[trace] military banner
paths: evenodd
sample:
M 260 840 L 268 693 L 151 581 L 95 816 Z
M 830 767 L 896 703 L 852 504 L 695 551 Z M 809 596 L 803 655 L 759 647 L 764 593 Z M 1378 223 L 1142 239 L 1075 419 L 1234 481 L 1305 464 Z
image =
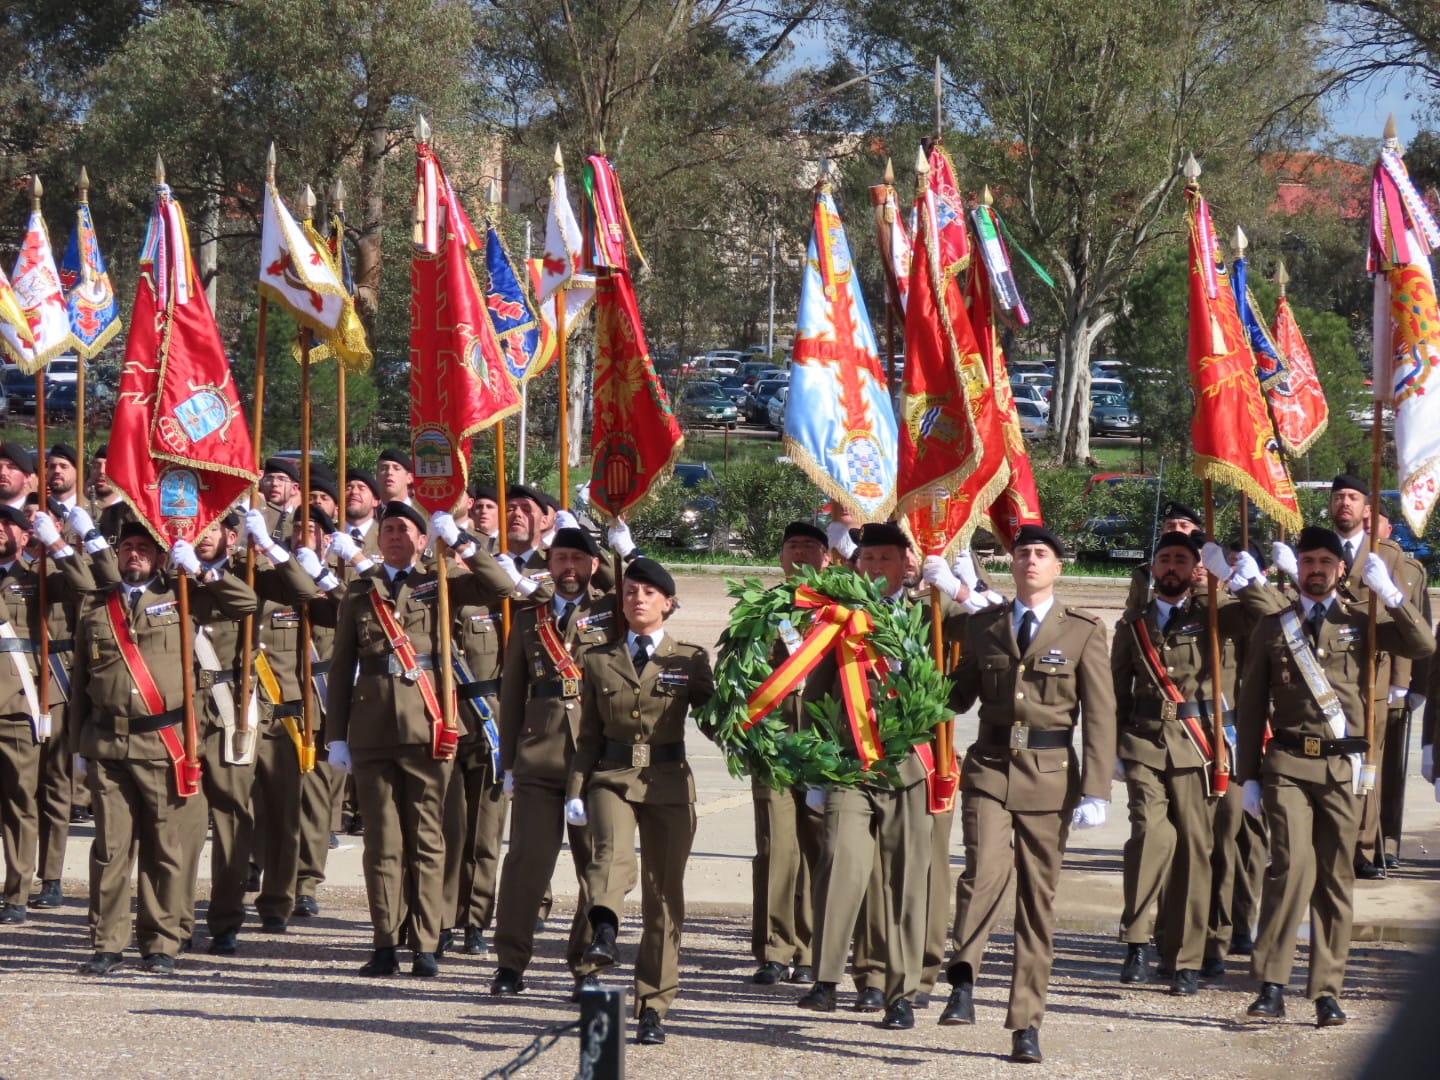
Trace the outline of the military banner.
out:
M 869 188 L 874 214 L 877 240 L 885 283 L 887 302 L 896 317 L 903 320 L 912 258 L 912 242 L 899 209 L 898 199 L 891 178 L 891 171 L 887 161 L 886 182 Z
M 263 204 L 258 288 L 263 295 L 279 305 L 299 323 L 320 337 L 328 338 L 336 332 L 349 297 L 334 268 L 289 213 L 273 182 L 266 182 Z
M 17 350 L 21 347 L 33 347 L 35 338 L 24 312 L 9 280 L 2 269 L 0 269 L 0 347 L 17 362 L 22 353 Z M 15 343 L 12 349 L 11 341 Z
M 500 342 L 507 375 L 517 383 L 526 381 L 540 371 L 534 364 L 540 353 L 542 331 L 526 290 L 511 261 L 503 240 L 492 222 L 487 228 L 485 243 L 485 258 L 488 283 L 485 296 L 486 308 L 493 328 Z
M 536 298 L 543 307 L 560 288 L 566 290 L 566 328 L 575 325 L 593 300 L 595 283 L 593 275 L 582 273 L 580 267 L 583 244 L 582 234 L 569 200 L 562 161 L 557 146 L 555 171 L 550 179 L 550 196 L 547 210 L 541 276 Z
M 334 357 L 349 370 L 360 371 L 368 369 L 373 360 L 366 333 L 354 303 L 355 287 L 344 243 L 344 214 L 333 214 L 330 237 L 322 236 L 308 219 L 300 224 L 308 244 L 328 263 L 330 271 L 343 288 L 345 297 L 334 331 L 325 331 L 311 347 L 310 358 L 312 364 Z M 301 359 L 303 354 L 297 343 L 294 350 L 297 359 Z
M 71 331 L 69 313 L 66 306 L 52 247 L 39 205 L 39 184 L 37 179 L 33 184 L 32 208 L 23 240 L 10 280 L 31 333 L 32 342 L 28 344 L 8 323 L 0 322 L 0 334 L 4 340 L 5 348 L 24 372 L 34 374 L 52 359 L 73 349 L 76 343 Z
M 1277 300 L 1273 326 L 1273 337 L 1284 363 L 1286 375 L 1266 390 L 1278 436 L 1287 453 L 1296 456 L 1304 455 L 1328 427 L 1328 404 L 1313 360 L 1283 289 Z
M 87 359 L 95 356 L 122 330 L 118 301 L 100 249 L 89 206 L 84 196 L 85 184 L 82 172 L 82 199 L 76 209 L 76 219 L 58 270 L 77 353 Z

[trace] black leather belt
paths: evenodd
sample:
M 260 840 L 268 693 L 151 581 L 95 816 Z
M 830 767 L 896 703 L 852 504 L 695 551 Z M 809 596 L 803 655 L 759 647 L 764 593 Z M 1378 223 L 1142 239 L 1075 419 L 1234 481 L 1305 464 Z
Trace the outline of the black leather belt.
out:
M 39 643 L 33 639 L 23 638 L 0 638 L 0 653 L 15 653 L 38 654 L 39 650 Z M 47 652 L 53 654 L 71 652 L 73 648 L 73 639 L 52 639 L 47 642 Z
M 311 673 L 312 677 L 316 677 L 328 674 L 331 664 L 331 659 L 326 658 L 318 660 L 312 660 L 311 665 Z
M 96 726 L 118 735 L 131 735 L 153 733 L 181 722 L 184 716 L 183 709 L 172 709 L 160 714 L 149 716 L 126 718 L 98 714 L 95 719 Z
M 1163 703 L 1151 706 L 1138 706 L 1134 719 L 1138 721 L 1164 721 L 1175 719 L 1203 718 L 1208 720 L 1211 715 L 1209 707 L 1203 703 L 1191 702 L 1173 703 L 1173 711 Z M 1235 710 L 1227 709 L 1222 712 L 1223 723 L 1227 726 L 1233 726 L 1235 722 Z
M 581 681 L 577 679 L 557 679 L 531 685 L 531 698 L 578 698 L 581 693 Z
M 1326 739 L 1318 737 L 1298 735 L 1290 732 L 1275 731 L 1272 738 L 1278 745 L 1287 750 L 1305 757 L 1317 758 L 1367 752 L 1369 746 L 1368 741 L 1361 737 L 1350 737 L 1339 739 Z
M 618 767 L 643 767 L 654 764 L 684 761 L 686 756 L 684 743 L 678 743 L 654 745 L 645 743 L 625 743 L 607 739 L 604 745 L 602 763 Z
M 217 685 L 228 684 L 234 682 L 234 671 L 229 669 L 217 671 L 202 668 L 197 674 L 197 684 L 200 689 L 205 690 Z
M 271 711 L 272 718 L 277 719 L 293 717 L 298 718 L 303 715 L 303 709 L 300 701 L 282 703 L 274 706 Z
M 498 695 L 500 691 L 500 680 L 492 679 L 460 684 L 456 689 L 458 699 L 465 700 Z
M 1017 751 L 1026 750 L 1065 748 L 1071 745 L 1074 728 L 1038 730 L 1022 724 L 1006 725 L 983 725 L 980 730 L 977 743 L 985 748 Z
M 358 665 L 358 674 L 368 676 L 403 675 L 405 670 L 395 653 L 388 653 L 382 656 L 369 656 L 361 658 Z M 416 656 L 416 667 L 420 670 L 434 670 L 434 654 L 421 654 Z

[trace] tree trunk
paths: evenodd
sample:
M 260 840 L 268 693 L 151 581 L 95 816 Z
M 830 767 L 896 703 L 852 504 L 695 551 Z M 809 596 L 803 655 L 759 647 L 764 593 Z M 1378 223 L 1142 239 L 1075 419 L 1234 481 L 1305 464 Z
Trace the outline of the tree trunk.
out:
M 1066 406 L 1059 434 L 1059 456 L 1061 464 L 1068 465 L 1085 462 L 1089 457 L 1090 387 L 1091 383 L 1090 366 L 1091 349 L 1095 335 L 1088 314 L 1076 318 L 1062 333 L 1062 352 L 1066 359 Z
M 382 261 L 382 237 L 385 205 L 384 194 L 385 159 L 388 148 L 389 130 L 382 111 L 379 118 L 369 129 L 363 143 L 360 175 L 362 216 L 357 244 L 357 260 L 355 276 L 357 310 L 372 341 L 378 311 Z
M 218 242 L 221 221 L 219 193 L 224 185 L 218 164 L 212 159 L 205 167 L 205 193 L 200 206 L 197 220 L 199 241 L 196 247 L 196 268 L 205 289 L 207 301 L 212 311 L 217 310 Z
M 568 465 L 571 469 L 579 467 L 585 448 L 582 443 L 585 416 L 587 373 L 589 358 L 588 348 L 577 343 L 573 339 L 567 354 L 569 383 L 567 407 L 568 430 L 567 435 Z M 572 478 L 572 482 L 580 482 Z

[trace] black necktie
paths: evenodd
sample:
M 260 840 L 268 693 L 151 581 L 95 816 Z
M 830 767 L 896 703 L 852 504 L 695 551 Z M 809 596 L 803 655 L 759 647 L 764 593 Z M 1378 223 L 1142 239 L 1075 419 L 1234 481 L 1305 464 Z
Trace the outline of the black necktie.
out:
M 637 674 L 642 673 L 651 655 L 652 638 L 648 635 L 638 635 L 636 639 L 636 647 L 632 658 Z
M 1033 611 L 1026 610 L 1017 634 L 1017 642 L 1020 653 L 1024 654 L 1033 640 L 1038 625 L 1038 621 Z
M 392 600 L 397 598 L 401 587 L 408 575 L 408 570 L 399 570 L 394 575 L 391 581 L 390 590 Z
M 1355 559 L 1355 547 L 1353 541 L 1347 540 L 1343 542 L 1344 557 L 1347 574 Z
M 1161 632 L 1166 635 L 1170 634 L 1176 628 L 1183 618 L 1183 613 L 1180 604 L 1172 605 L 1170 613 Z
M 564 631 L 568 629 L 573 612 L 576 605 L 575 601 L 563 601 L 559 618 L 557 621 L 560 630 Z
M 137 588 L 131 590 L 129 596 L 129 608 L 132 622 L 138 611 L 139 604 L 143 594 L 143 589 Z
M 352 540 L 358 545 L 363 544 L 363 534 L 357 527 L 353 527 L 349 530 L 349 534 Z
M 1326 609 L 1324 605 L 1317 603 L 1312 606 L 1310 614 L 1307 620 L 1307 628 L 1312 644 L 1318 646 L 1318 641 L 1321 629 L 1326 616 Z

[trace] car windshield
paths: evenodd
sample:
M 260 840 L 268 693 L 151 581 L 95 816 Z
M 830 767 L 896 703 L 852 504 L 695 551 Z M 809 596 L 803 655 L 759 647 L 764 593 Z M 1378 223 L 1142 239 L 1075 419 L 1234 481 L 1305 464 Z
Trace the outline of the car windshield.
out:
M 1031 401 L 1017 401 L 1017 411 L 1021 415 L 1038 418 L 1040 417 L 1040 411 L 1036 405 Z
M 1113 394 L 1106 394 L 1095 399 L 1094 405 L 1112 408 L 1124 408 L 1128 407 L 1123 397 Z
M 694 399 L 712 398 L 723 395 L 719 384 L 714 382 L 703 382 L 692 384 L 686 391 L 687 397 Z
M 786 385 L 785 381 L 775 380 L 767 380 L 758 384 L 756 388 L 756 394 L 760 396 L 772 395 L 782 387 Z
M 721 380 L 719 384 L 722 388 L 729 389 L 742 389 L 746 381 L 742 375 L 731 375 Z

